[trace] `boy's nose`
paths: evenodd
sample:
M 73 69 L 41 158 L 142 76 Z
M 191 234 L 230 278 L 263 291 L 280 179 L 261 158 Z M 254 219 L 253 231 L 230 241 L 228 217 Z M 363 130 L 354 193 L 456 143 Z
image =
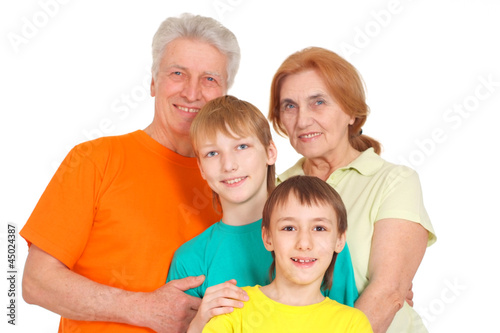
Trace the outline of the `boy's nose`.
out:
M 312 239 L 311 235 L 309 231 L 302 230 L 298 232 L 297 247 L 298 249 L 303 250 L 310 250 L 312 247 Z
M 227 156 L 223 158 L 223 165 L 222 163 L 223 171 L 226 172 L 230 172 L 234 171 L 238 169 L 238 164 L 236 160 L 230 156 Z

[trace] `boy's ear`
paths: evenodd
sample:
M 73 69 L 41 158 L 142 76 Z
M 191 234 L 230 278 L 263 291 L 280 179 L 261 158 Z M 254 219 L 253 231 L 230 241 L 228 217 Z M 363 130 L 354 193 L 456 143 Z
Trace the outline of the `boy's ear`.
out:
M 195 159 L 197 160 L 197 162 L 201 175 L 204 180 L 206 180 L 206 178 L 201 164 L 199 158 Z
M 333 250 L 337 253 L 340 253 L 343 249 L 345 247 L 346 241 L 346 234 L 345 232 L 340 235 L 339 236 L 336 243 L 335 250 Z
M 270 252 L 274 250 L 272 243 L 272 242 L 269 231 L 264 227 L 262 227 L 262 237 L 264 245 L 266 249 L 266 250 L 270 251 Z
M 268 160 L 267 163 L 269 165 L 274 165 L 277 159 L 277 149 L 274 142 L 271 140 L 268 148 L 267 149 Z

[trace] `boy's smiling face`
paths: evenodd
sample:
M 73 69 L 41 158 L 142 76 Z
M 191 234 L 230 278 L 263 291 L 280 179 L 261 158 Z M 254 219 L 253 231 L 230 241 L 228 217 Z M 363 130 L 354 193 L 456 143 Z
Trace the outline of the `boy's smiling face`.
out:
M 294 194 L 291 194 L 285 203 L 274 208 L 270 220 L 270 230 L 263 229 L 263 240 L 267 251 L 274 251 L 276 264 L 276 280 L 285 281 L 289 284 L 302 285 L 309 285 L 313 284 L 320 288 L 325 273 L 331 263 L 334 252 L 341 252 L 345 244 L 345 233 L 339 234 L 337 224 L 337 216 L 332 206 L 325 204 L 314 204 L 310 206 L 301 204 Z
M 275 163 L 277 153 L 274 144 L 272 141 L 268 148 L 264 147 L 257 137 L 253 136 L 243 137 L 236 136 L 232 137 L 219 132 L 213 140 L 204 140 L 198 144 L 198 162 L 202 176 L 208 183 L 212 190 L 219 195 L 222 205 L 238 204 L 258 202 L 262 206 L 267 197 L 267 166 Z

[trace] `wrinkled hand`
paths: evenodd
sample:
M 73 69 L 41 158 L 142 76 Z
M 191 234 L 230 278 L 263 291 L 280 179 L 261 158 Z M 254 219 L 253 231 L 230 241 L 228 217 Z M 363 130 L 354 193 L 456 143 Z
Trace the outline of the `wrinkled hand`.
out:
M 232 312 L 234 308 L 243 308 L 243 301 L 248 301 L 248 296 L 246 292 L 240 288 L 236 286 L 236 280 L 233 279 L 226 282 L 207 288 L 197 314 L 191 323 L 189 327 L 188 333 L 201 333 L 204 327 L 213 316 L 215 316 Z
M 143 306 L 139 305 L 139 309 L 143 314 L 144 326 L 148 327 L 160 333 L 185 332 L 196 314 L 201 302 L 200 298 L 195 297 L 185 294 L 184 291 L 193 288 L 198 287 L 204 280 L 204 276 L 188 277 L 181 279 L 171 281 L 154 291 L 149 293 L 144 294 Z
M 412 284 L 411 284 L 409 289 L 406 295 L 405 299 L 408 304 L 409 304 L 412 308 L 414 304 L 413 299 L 414 294 L 412 290 Z

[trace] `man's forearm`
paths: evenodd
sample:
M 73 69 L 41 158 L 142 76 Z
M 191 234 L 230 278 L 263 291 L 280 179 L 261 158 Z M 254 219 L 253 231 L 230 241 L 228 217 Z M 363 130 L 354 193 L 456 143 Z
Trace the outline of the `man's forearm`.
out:
M 141 320 L 133 312 L 144 293 L 134 293 L 97 283 L 73 272 L 59 261 L 32 244 L 26 263 L 23 278 L 23 297 L 27 303 L 38 305 L 69 319 L 89 321 L 102 321 L 115 322 L 139 325 Z

